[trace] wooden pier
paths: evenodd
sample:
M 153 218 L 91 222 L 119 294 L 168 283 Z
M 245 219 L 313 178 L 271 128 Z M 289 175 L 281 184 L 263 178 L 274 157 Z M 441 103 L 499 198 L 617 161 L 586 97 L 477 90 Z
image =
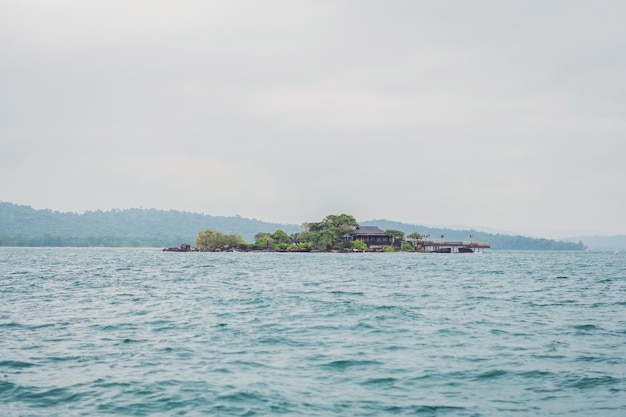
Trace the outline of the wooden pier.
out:
M 452 241 L 448 242 L 444 241 L 418 241 L 416 249 L 420 251 L 439 253 L 471 253 L 483 251 L 486 249 L 490 248 L 490 243 L 482 242 L 464 242 Z

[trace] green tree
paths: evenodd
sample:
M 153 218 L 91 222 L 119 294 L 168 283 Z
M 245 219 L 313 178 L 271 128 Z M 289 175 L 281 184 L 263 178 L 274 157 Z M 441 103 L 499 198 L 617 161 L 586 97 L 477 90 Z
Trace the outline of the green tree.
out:
M 264 232 L 260 232 L 255 235 L 255 246 L 262 249 L 264 248 L 269 249 L 274 249 L 275 247 L 274 241 L 271 234 L 269 233 Z
M 408 242 L 403 242 L 401 248 L 402 251 L 414 251 L 414 248 L 412 244 Z
M 200 232 L 199 232 L 195 242 L 198 249 L 202 251 L 212 251 L 239 247 L 244 245 L 245 243 L 242 237 L 238 234 L 224 235 L 222 232 L 211 229 L 206 229 Z
M 286 232 L 281 229 L 277 229 L 271 236 L 271 237 L 275 243 L 280 244 L 288 244 L 292 243 L 292 239 L 290 237 Z
M 404 232 L 397 230 L 392 229 L 388 229 L 383 232 L 387 235 L 389 235 L 393 236 L 393 246 L 400 248 L 401 246 L 404 241 Z
M 321 250 L 338 249 L 342 247 L 342 236 L 346 233 L 352 233 L 354 229 L 358 224 L 352 215 L 342 214 L 340 215 L 327 215 L 321 222 L 309 223 L 305 223 L 304 227 L 309 233 L 311 243 L 317 248 Z
M 416 232 L 414 232 L 408 235 L 407 234 L 407 238 L 412 239 L 420 240 L 422 239 L 422 235 Z
M 292 237 L 293 243 L 294 241 L 297 245 L 312 242 L 313 238 L 313 232 L 311 232 L 306 230 L 294 234 Z
M 351 242 L 351 249 L 355 250 L 364 251 L 368 249 L 368 247 L 366 243 L 361 240 L 354 240 L 352 241 Z
M 354 229 L 359 225 L 352 215 L 344 214 L 338 215 L 329 215 L 322 221 L 327 227 L 329 229 L 336 233 L 339 240 L 341 240 L 341 236 L 346 233 L 352 233 Z
M 229 234 L 224 236 L 225 238 L 225 244 L 227 247 L 236 248 L 240 248 L 246 246 L 246 243 L 242 236 L 236 233 L 232 233 L 234 234 Z
M 337 246 L 337 237 L 335 231 L 328 229 L 326 229 L 313 234 L 313 239 L 312 243 L 313 243 L 315 247 L 321 250 L 329 250 Z
M 202 251 L 211 251 L 217 249 L 221 245 L 223 237 L 223 233 L 212 229 L 206 229 L 198 233 L 195 242 L 198 249 Z

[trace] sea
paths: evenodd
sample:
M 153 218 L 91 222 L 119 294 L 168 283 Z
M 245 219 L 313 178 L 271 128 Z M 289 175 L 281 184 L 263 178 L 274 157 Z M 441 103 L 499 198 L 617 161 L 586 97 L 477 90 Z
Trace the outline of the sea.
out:
M 471 254 L 388 253 L 172 253 L 154 249 L 95 248 L 0 248 L 0 416 L 387 416 L 626 416 L 626 254 L 613 252 L 489 251 Z

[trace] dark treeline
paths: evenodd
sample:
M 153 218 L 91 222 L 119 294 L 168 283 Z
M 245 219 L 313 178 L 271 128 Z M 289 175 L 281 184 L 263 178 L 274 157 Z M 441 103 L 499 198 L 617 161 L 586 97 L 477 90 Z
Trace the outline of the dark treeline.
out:
M 212 229 L 228 234 L 239 234 L 246 242 L 254 242 L 258 233 L 272 233 L 279 229 L 293 235 L 301 231 L 300 225 L 270 223 L 238 216 L 226 217 L 170 210 L 142 209 L 115 209 L 108 211 L 90 211 L 83 213 L 61 212 L 49 210 L 37 210 L 30 207 L 0 201 L 0 246 L 55 246 L 136 247 L 170 247 L 177 246 L 184 242 L 194 242 L 199 230 Z M 581 250 L 585 248 L 581 242 L 577 243 L 479 232 L 470 230 L 462 231 L 447 229 L 437 229 L 384 220 L 374 220 L 359 223 L 363 225 L 374 225 L 384 229 L 400 230 L 407 234 L 417 232 L 423 235 L 429 234 L 432 240 L 439 239 L 443 233 L 445 240 L 467 241 L 472 233 L 474 241 L 490 242 L 492 249 L 549 250 Z
M 171 242 L 181 242 L 189 239 L 186 237 L 173 238 L 153 237 L 146 236 L 142 237 L 120 236 L 93 236 L 81 237 L 47 234 L 40 236 L 4 236 L 0 235 L 0 246 L 31 247 L 152 247 L 171 246 L 175 243 L 167 244 Z

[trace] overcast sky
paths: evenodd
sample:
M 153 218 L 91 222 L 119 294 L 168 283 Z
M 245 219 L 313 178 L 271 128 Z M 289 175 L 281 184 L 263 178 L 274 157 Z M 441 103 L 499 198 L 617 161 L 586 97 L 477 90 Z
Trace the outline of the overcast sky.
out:
M 485 227 L 543 237 L 566 237 L 582 233 L 626 234 L 626 2 L 621 0 L 513 1 L 488 0 L 386 1 L 230 1 L 48 1 L 0 0 L 0 200 L 61 211 L 143 207 L 240 216 L 282 223 L 316 222 L 328 214 L 349 213 L 361 221 L 383 218 L 417 224 Z

